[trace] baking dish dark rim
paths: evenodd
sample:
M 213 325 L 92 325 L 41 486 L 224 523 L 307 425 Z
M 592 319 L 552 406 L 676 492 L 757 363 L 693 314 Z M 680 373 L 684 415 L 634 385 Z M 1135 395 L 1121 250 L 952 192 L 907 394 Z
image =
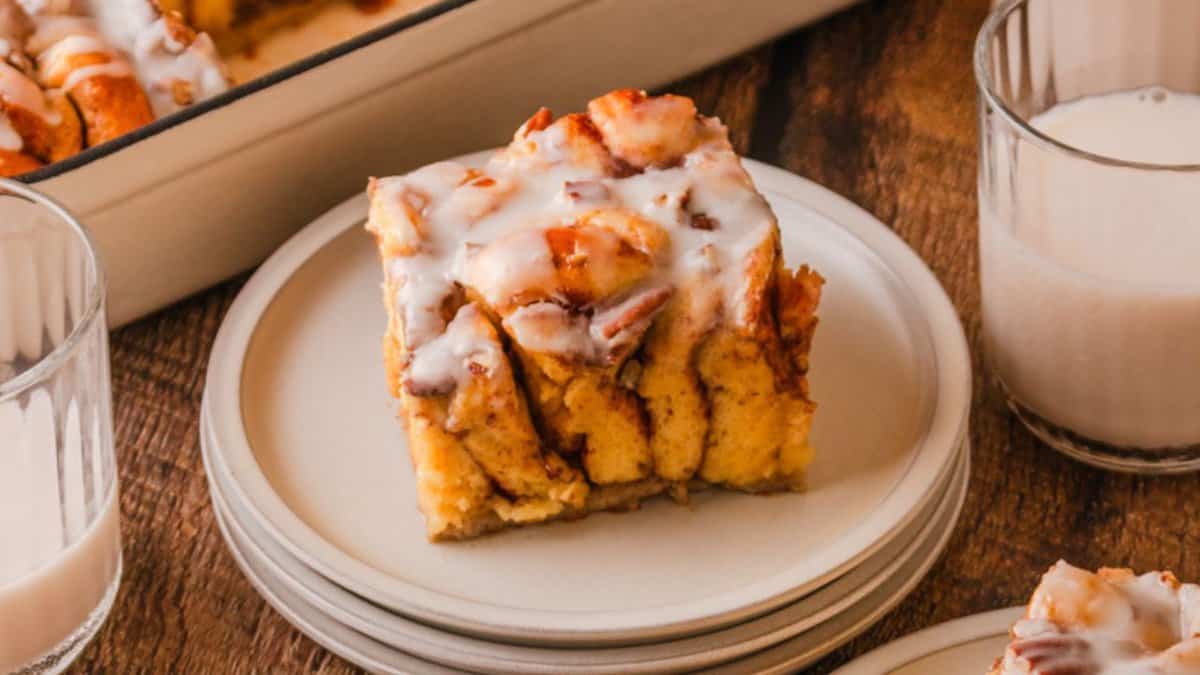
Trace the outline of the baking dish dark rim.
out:
M 204 114 L 220 108 L 385 38 L 476 1 L 472 0 L 441 0 L 436 3 L 321 51 L 260 77 L 232 88 L 221 94 L 164 117 L 114 140 L 85 150 L 71 157 L 16 177 L 21 182 L 33 184 L 62 175 Z

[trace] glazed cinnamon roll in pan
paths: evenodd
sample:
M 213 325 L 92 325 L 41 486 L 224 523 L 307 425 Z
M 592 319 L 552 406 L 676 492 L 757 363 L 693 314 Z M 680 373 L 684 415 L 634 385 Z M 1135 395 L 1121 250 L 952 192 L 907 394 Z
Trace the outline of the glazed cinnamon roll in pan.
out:
M 188 28 L 177 15 L 165 14 L 149 0 L 0 0 L 0 151 L 0 175 L 12 176 L 25 173 L 124 135 L 168 113 L 224 90 L 230 84 L 210 39 Z

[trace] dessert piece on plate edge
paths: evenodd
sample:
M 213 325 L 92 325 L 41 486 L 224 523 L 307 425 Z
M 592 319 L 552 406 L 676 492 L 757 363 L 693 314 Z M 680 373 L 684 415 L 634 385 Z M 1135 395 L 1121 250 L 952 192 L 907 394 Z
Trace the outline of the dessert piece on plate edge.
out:
M 621 89 L 591 101 L 586 112 L 555 118 L 546 108 L 538 111 L 482 169 L 443 161 L 402 176 L 371 180 L 368 229 L 376 235 L 384 272 L 384 303 L 390 320 L 383 348 L 388 378 L 406 424 L 419 501 L 431 540 L 463 539 L 510 526 L 579 517 L 598 510 L 635 508 L 641 499 L 662 493 L 684 501 L 689 490 L 708 485 L 755 493 L 801 489 L 813 452 L 807 440 L 814 411 L 806 378 L 822 278 L 807 267 L 789 271 L 783 263 L 777 220 L 742 166 L 720 121 L 700 115 L 689 98 Z
M 1137 576 L 1131 570 L 1102 568 L 1095 574 L 1060 561 L 1045 574 L 1029 603 L 1026 615 L 1011 628 L 1012 641 L 989 675 L 1176 675 L 1200 673 L 1200 586 L 1180 583 L 1171 572 L 1153 572 Z

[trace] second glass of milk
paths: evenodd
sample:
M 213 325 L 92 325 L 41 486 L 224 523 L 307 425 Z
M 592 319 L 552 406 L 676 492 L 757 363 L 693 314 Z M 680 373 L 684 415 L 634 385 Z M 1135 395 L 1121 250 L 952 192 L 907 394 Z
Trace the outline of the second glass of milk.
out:
M 120 578 L 121 552 L 112 430 L 110 384 L 103 276 L 87 234 L 65 210 L 17 182 L 0 180 L 0 673 L 56 673 L 65 669 L 97 632 L 111 608 Z
M 1200 469 L 1200 39 L 1200 2 L 1185 0 L 1014 0 L 1002 3 L 987 21 L 976 44 L 975 66 L 980 95 L 980 245 L 984 333 L 990 363 L 1016 415 L 1046 443 L 1085 462 L 1116 470 L 1157 473 Z

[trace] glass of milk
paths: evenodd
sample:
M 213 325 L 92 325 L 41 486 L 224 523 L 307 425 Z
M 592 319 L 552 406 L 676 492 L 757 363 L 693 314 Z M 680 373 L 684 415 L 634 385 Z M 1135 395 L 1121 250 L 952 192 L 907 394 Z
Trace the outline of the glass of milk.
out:
M 110 610 L 120 578 L 121 554 L 111 416 L 111 400 L 103 276 L 93 247 L 81 226 L 63 208 L 19 183 L 0 179 L 0 673 L 54 673 L 65 669 L 96 633 Z
M 1193 0 L 1013 0 L 1001 3 L 984 25 L 975 48 L 980 140 L 979 207 L 983 322 L 988 359 L 1013 411 L 1043 442 L 1078 459 L 1108 469 L 1147 473 L 1200 470 L 1200 38 L 1200 3 Z

